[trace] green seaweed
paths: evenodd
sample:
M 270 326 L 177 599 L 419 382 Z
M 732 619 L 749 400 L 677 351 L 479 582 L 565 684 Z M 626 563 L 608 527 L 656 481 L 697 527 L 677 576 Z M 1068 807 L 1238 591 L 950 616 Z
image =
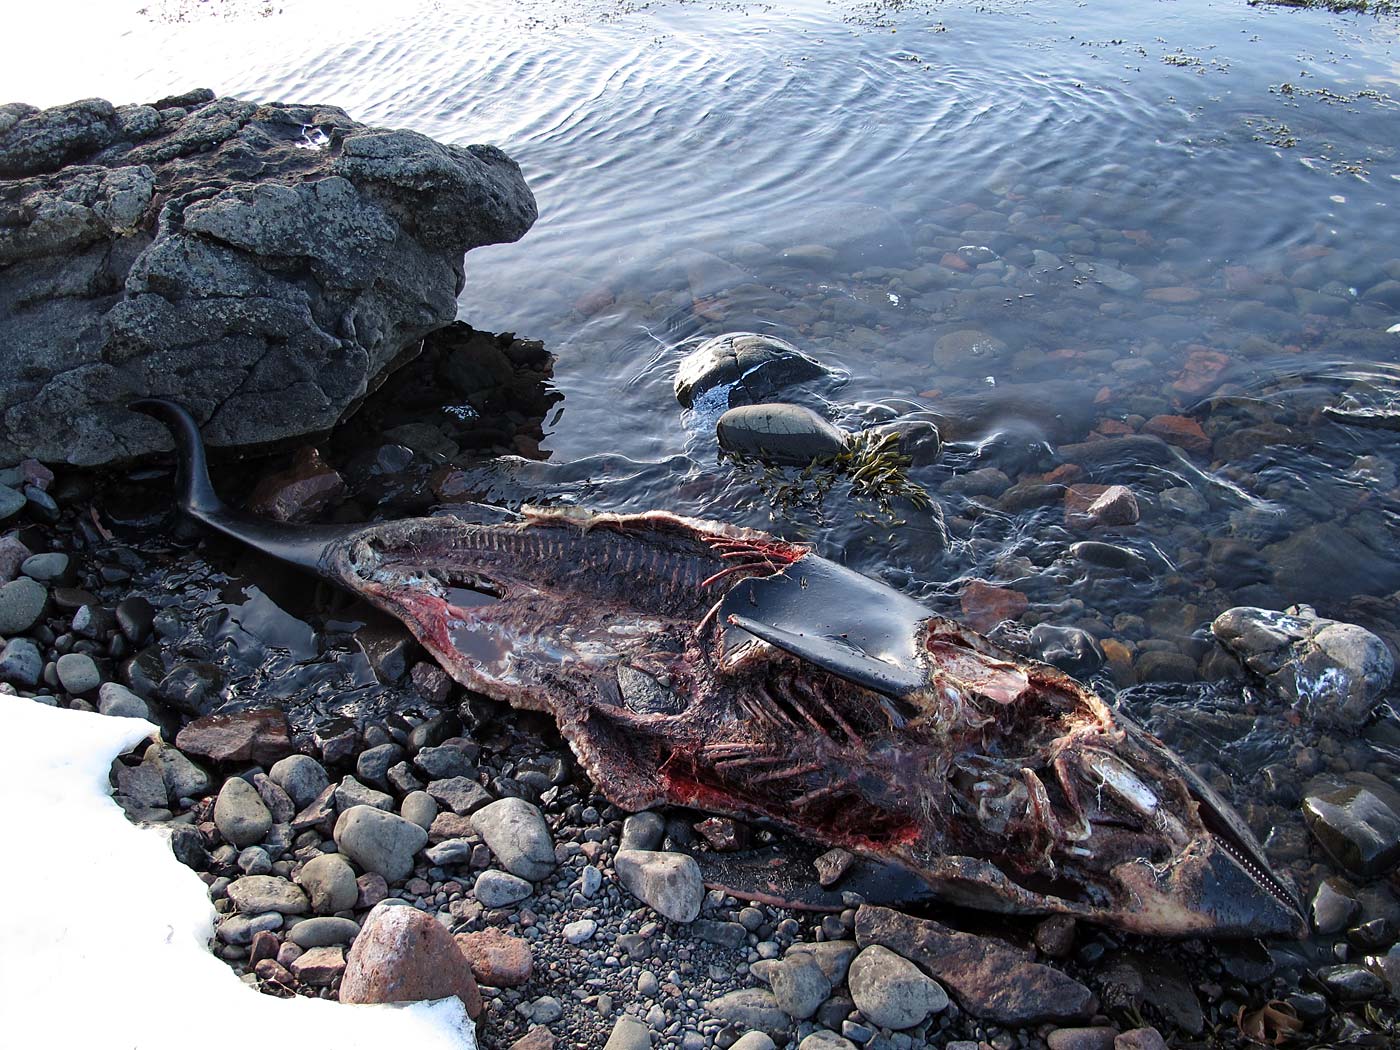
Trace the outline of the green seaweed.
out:
M 897 500 L 904 500 L 916 510 L 927 510 L 933 503 L 926 490 L 907 476 L 912 460 L 899 450 L 898 434 L 862 432 L 854 435 L 845 450 L 834 457 L 815 459 L 802 469 L 776 467 L 744 457 L 732 456 L 735 461 L 753 472 L 753 479 L 777 510 L 788 512 L 801 508 L 819 512 L 829 493 L 839 484 L 846 484 L 852 497 L 874 503 L 877 513 L 857 509 L 856 516 L 873 522 L 897 526 L 905 523 L 894 506 Z

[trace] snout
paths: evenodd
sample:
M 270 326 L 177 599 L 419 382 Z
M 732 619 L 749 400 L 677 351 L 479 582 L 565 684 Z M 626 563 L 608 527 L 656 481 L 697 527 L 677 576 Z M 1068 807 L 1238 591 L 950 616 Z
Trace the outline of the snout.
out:
M 1123 919 L 1123 925 L 1156 935 L 1230 937 L 1305 936 L 1307 924 L 1296 901 L 1278 879 L 1246 858 L 1237 857 L 1217 836 L 1209 835 L 1195 841 L 1169 863 L 1157 865 L 1139 859 L 1118 865 L 1112 872 L 1135 905 Z

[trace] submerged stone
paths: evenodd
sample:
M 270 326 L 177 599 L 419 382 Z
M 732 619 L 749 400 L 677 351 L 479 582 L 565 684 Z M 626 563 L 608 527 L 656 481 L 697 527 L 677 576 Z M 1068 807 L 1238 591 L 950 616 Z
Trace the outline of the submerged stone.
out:
M 780 403 L 767 403 L 731 408 L 720 417 L 716 425 L 718 441 L 722 448 L 737 455 L 753 457 L 770 464 L 804 466 L 814 461 L 832 460 L 847 448 L 849 435 L 826 420 L 814 411 L 804 406 Z
M 770 336 L 747 332 L 736 332 L 717 336 L 700 345 L 681 361 L 674 380 L 674 393 L 682 406 L 691 407 L 697 399 L 715 388 L 728 387 L 728 404 L 747 404 L 757 402 L 787 385 L 828 375 L 828 370 L 787 341 Z

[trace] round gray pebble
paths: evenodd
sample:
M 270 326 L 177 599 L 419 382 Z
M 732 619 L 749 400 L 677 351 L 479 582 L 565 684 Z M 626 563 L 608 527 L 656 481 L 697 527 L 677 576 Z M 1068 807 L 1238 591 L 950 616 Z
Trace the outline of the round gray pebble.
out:
M 48 598 L 48 592 L 41 584 L 27 577 L 22 577 L 0 586 L 0 635 L 7 636 L 23 633 L 33 627 L 41 616 Z
M 102 682 L 101 674 L 95 662 L 90 656 L 80 653 L 68 653 L 59 657 L 57 664 L 57 672 L 60 683 L 67 692 L 77 696 L 97 689 Z

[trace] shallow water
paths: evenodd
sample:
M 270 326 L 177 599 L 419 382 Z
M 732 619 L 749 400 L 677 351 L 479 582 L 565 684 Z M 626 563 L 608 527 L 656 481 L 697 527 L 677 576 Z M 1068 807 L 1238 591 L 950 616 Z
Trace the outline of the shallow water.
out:
M 49 105 L 89 94 L 140 102 L 199 85 L 246 98 L 333 102 L 366 123 L 411 127 L 448 142 L 495 142 L 522 164 L 542 217 L 521 243 L 472 252 L 459 315 L 475 326 L 545 340 L 563 401 L 547 420 L 542 448 L 556 467 L 531 468 L 518 495 L 627 509 L 662 507 L 756 525 L 817 542 L 823 553 L 881 575 L 944 610 L 977 617 L 962 596 L 971 578 L 1017 590 L 1029 602 L 1021 621 L 1079 625 L 1123 653 L 1102 684 L 1214 676 L 1206 624 L 1228 606 L 1306 603 L 1399 640 L 1397 432 L 1345 419 L 1348 410 L 1400 411 L 1400 219 L 1395 206 L 1400 175 L 1400 22 L 1209 0 L 1154 3 L 1013 3 L 577 4 L 206 4 L 173 2 L 107 8 L 72 21 L 62 62 L 36 53 L 0 70 L 0 96 Z M 914 472 L 947 521 L 911 510 L 895 525 L 838 489 L 822 508 L 774 509 L 771 486 L 717 458 L 710 410 L 681 410 L 670 389 L 677 360 L 702 337 L 742 328 L 787 337 L 847 378 L 792 393 L 847 426 L 932 413 L 951 442 L 939 464 Z M 1290 766 L 1309 733 L 1230 690 L 1202 698 L 1194 718 L 1150 693 L 1133 707 L 1193 759 L 1218 763 L 1244 783 L 1266 765 Z M 1091 530 L 1067 526 L 1061 500 L 1007 497 L 1063 463 L 1089 482 L 1132 486 L 1143 521 Z M 1393 719 L 1363 746 L 1322 742 L 1325 770 L 1395 772 Z M 1115 543 L 1138 556 L 1135 571 L 1094 567 L 1068 551 L 1083 539 Z M 325 681 L 369 689 L 361 664 L 330 661 Z M 207 644 L 237 647 L 248 626 L 225 630 L 205 625 Z M 1148 440 L 1091 440 L 1172 431 L 1185 448 Z M 1260 830 L 1297 805 L 1251 814 Z

